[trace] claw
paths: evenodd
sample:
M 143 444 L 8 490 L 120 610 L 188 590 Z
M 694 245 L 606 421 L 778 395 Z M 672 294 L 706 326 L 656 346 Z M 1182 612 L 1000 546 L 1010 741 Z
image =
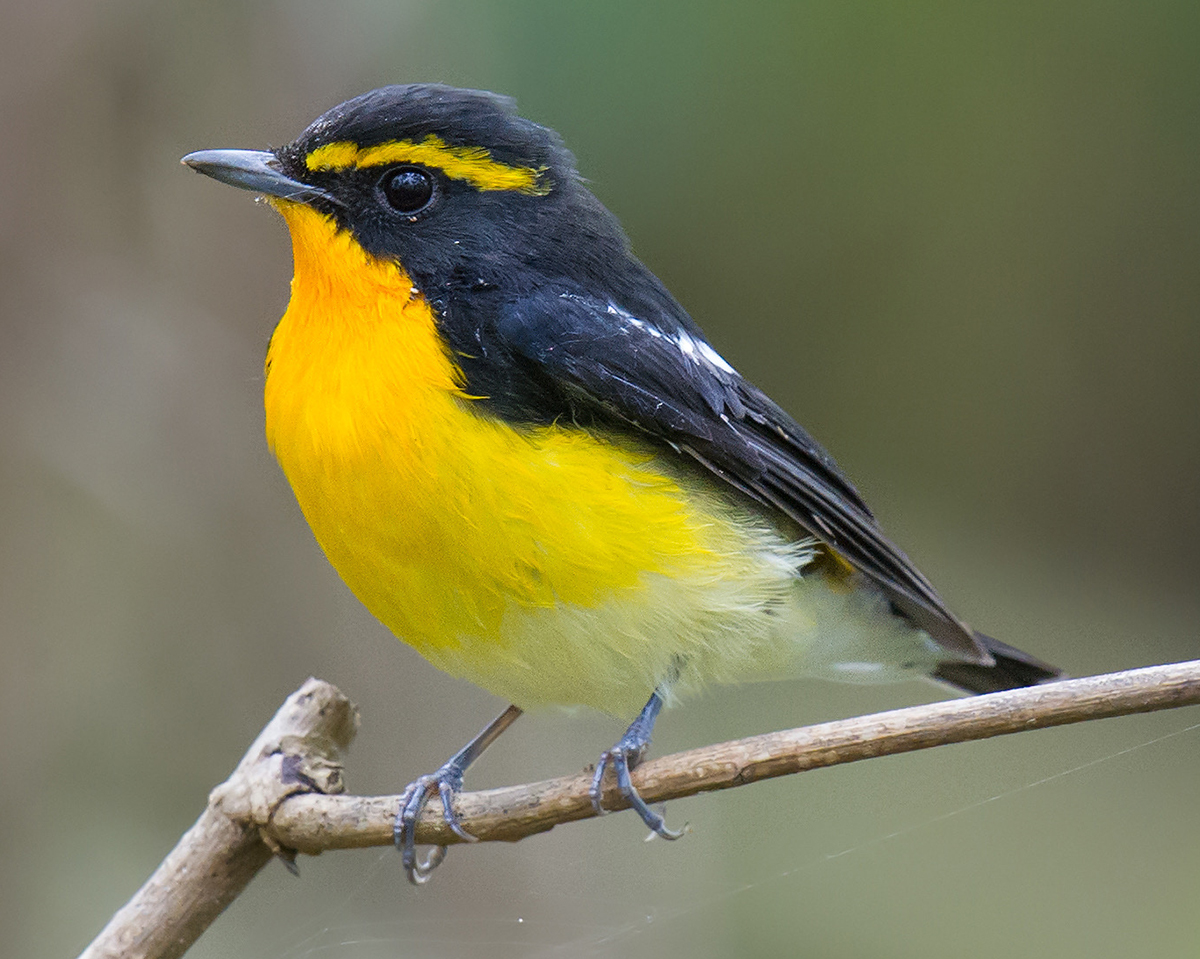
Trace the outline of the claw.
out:
M 606 751 L 600 754 L 589 790 L 589 796 L 594 810 L 597 816 L 607 815 L 608 811 L 602 807 L 602 791 L 603 779 L 612 755 L 612 751 Z
M 501 732 L 522 714 L 519 708 L 511 706 L 445 764 L 433 774 L 423 775 L 408 785 L 402 795 L 393 827 L 393 842 L 401 852 L 403 867 L 410 882 L 415 885 L 424 884 L 447 855 L 446 845 L 436 845 L 423 862 L 418 859 L 415 840 L 416 826 L 422 811 L 435 792 L 441 802 L 444 822 L 463 841 L 474 842 L 478 839 L 463 828 L 455 809 L 454 797 L 462 788 L 464 772 Z
M 439 796 L 443 807 L 443 817 L 446 824 L 454 833 L 467 842 L 478 842 L 477 837 L 465 830 L 461 825 L 453 806 L 453 798 L 456 793 L 461 790 L 461 775 L 458 782 L 452 786 L 443 780 L 438 783 Z
M 417 886 L 427 881 L 431 873 L 445 858 L 447 846 L 437 845 L 423 862 L 418 860 L 415 845 L 416 825 L 425 806 L 436 791 L 443 808 L 443 819 L 455 834 L 467 841 L 478 841 L 462 827 L 454 807 L 454 796 L 461 788 L 463 773 L 453 760 L 431 775 L 423 775 L 408 786 L 403 794 L 393 830 L 394 843 L 401 850 L 403 867 L 410 882 Z
M 393 842 L 402 853 L 402 863 L 409 881 L 414 884 L 420 884 L 424 882 L 430 869 L 424 864 L 418 864 L 415 847 L 415 823 L 428 796 L 427 785 L 419 779 L 409 784 L 402 795 L 393 828 Z
M 664 839 L 673 840 L 680 838 L 687 829 L 674 830 L 667 827 L 663 817 L 648 806 L 632 784 L 630 772 L 640 761 L 650 742 L 650 735 L 663 702 L 661 693 L 656 690 L 642 711 L 619 741 L 609 750 L 602 753 L 598 761 L 589 792 L 592 805 L 598 816 L 608 813 L 602 806 L 603 779 L 610 764 L 616 776 L 618 789 L 622 796 L 639 815 L 648 828 Z
M 664 817 L 650 808 L 642 798 L 633 785 L 630 776 L 630 766 L 626 753 L 622 750 L 612 759 L 617 777 L 618 787 L 622 795 L 638 813 L 647 827 L 665 840 L 677 840 L 683 835 L 685 830 L 673 830 L 666 826 Z

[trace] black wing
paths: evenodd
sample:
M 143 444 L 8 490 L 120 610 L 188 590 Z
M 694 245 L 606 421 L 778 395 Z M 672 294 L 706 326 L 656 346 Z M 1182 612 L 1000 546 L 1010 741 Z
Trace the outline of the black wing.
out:
M 471 393 L 486 396 L 499 415 L 544 421 L 567 414 L 580 422 L 617 420 L 670 444 L 746 495 L 785 514 L 878 583 L 897 608 L 949 650 L 970 661 L 989 666 L 992 660 L 969 629 L 949 611 L 929 582 L 884 535 L 861 497 L 829 456 L 791 417 L 722 360 L 690 320 L 660 310 L 656 317 L 636 316 L 616 303 L 577 292 L 540 290 L 511 301 L 492 301 L 485 320 L 473 309 L 473 323 L 452 322 L 451 343 L 461 357 Z

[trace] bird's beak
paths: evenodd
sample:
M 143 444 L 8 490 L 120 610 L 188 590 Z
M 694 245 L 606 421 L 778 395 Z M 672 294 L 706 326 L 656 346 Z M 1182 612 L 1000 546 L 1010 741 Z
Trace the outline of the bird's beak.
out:
M 278 157 L 268 152 L 227 149 L 196 151 L 182 158 L 181 163 L 200 173 L 232 186 L 273 197 L 305 203 L 320 199 L 340 206 L 333 196 L 324 190 L 290 178 L 284 173 Z

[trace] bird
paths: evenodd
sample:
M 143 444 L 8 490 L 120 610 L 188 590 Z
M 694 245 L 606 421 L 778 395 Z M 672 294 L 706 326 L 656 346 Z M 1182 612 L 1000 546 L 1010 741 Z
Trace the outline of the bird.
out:
M 290 301 L 271 338 L 265 363 L 266 437 L 322 550 L 350 589 L 381 622 L 435 666 L 508 700 L 510 706 L 438 770 L 414 780 L 403 793 L 393 832 L 409 881 L 423 883 L 447 853 L 444 845 L 419 858 L 415 823 L 428 802 L 440 801 L 447 826 L 467 840 L 454 804 L 468 766 L 526 709 L 585 706 L 632 722 L 595 765 L 590 798 L 599 814 L 607 776 L 652 831 L 672 840 L 681 835 L 638 795 L 629 773 L 645 755 L 660 709 L 710 685 L 809 676 L 866 683 L 923 676 L 973 695 L 1057 679 L 1061 670 L 967 626 L 891 539 L 833 458 L 787 413 L 724 359 L 662 282 L 636 257 L 620 224 L 585 185 L 572 154 L 553 130 L 522 117 L 509 97 L 433 83 L 384 86 L 334 106 L 287 145 L 268 151 L 220 149 L 190 153 L 181 162 L 201 174 L 263 196 L 290 228 L 294 265 Z

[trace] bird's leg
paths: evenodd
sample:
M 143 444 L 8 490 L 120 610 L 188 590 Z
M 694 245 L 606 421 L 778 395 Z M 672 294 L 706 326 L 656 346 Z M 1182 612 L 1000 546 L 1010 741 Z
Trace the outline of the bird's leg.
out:
M 610 763 L 615 773 L 618 787 L 621 794 L 653 832 L 665 839 L 675 840 L 684 832 L 668 829 L 662 816 L 651 809 L 641 797 L 631 782 L 630 772 L 641 760 L 650 742 L 654 724 L 663 704 L 662 687 L 654 691 L 646 705 L 621 738 L 612 748 L 602 753 L 596 767 L 590 790 L 591 803 L 599 816 L 606 812 L 602 805 L 603 780 Z
M 415 846 L 416 824 L 424 807 L 436 790 L 443 808 L 443 818 L 449 828 L 466 841 L 475 841 L 475 837 L 462 828 L 453 804 L 455 794 L 461 790 L 465 770 L 523 713 L 519 707 L 511 705 L 433 774 L 423 775 L 409 785 L 402 796 L 393 829 L 394 844 L 401 851 L 403 865 L 409 881 L 416 885 L 423 884 L 444 858 L 447 850 L 447 846 L 437 846 L 423 863 L 418 861 Z

